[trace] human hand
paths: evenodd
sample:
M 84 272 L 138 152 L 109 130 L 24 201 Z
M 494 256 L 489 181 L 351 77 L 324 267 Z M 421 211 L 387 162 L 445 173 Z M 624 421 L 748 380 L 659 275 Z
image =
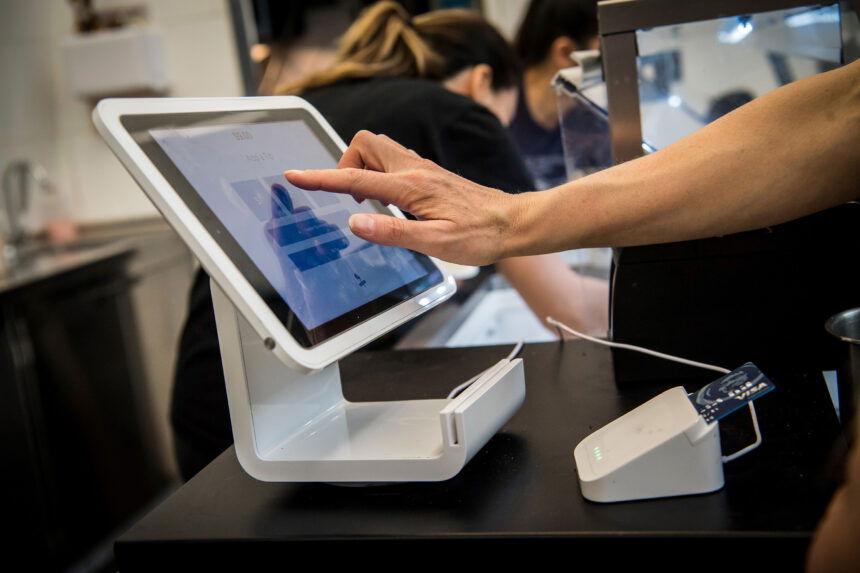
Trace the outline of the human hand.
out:
M 523 195 L 516 196 L 476 184 L 450 172 L 421 157 L 385 136 L 363 131 L 356 135 L 338 164 L 338 169 L 326 170 L 286 171 L 285 176 L 292 185 L 308 190 L 321 190 L 349 194 L 359 201 L 369 198 L 395 205 L 417 217 L 417 222 L 380 214 L 355 214 L 349 219 L 350 229 L 359 237 L 378 244 L 402 247 L 422 252 L 449 262 L 476 265 L 486 264 L 511 254 L 511 239 L 515 237 L 519 214 L 529 200 Z

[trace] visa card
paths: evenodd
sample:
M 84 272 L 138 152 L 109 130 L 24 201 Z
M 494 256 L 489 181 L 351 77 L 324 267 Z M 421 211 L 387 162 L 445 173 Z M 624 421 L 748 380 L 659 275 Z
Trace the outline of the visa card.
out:
M 776 387 L 753 363 L 749 362 L 703 387 L 698 391 L 688 396 L 696 409 L 706 422 L 710 423 L 720 419 L 757 398 L 769 392 Z

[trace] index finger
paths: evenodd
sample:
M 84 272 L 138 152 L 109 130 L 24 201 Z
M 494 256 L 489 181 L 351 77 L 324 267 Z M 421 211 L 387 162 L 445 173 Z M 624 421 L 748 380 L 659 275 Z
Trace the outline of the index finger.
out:
M 367 169 L 345 168 L 322 170 L 286 171 L 284 175 L 289 182 L 297 187 L 308 190 L 319 190 L 352 195 L 357 200 L 369 198 L 375 199 L 402 207 L 406 196 L 406 187 L 402 182 L 398 182 L 396 175 L 379 172 Z

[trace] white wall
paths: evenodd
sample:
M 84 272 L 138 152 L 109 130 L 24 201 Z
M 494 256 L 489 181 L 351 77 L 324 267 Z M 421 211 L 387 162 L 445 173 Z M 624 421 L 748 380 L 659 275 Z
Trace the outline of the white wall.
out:
M 485 17 L 496 26 L 499 30 L 508 40 L 512 41 L 529 5 L 529 0 L 483 0 L 481 3 L 482 11 Z
M 74 217 L 82 223 L 101 223 L 157 215 L 147 199 L 102 142 L 89 121 L 92 102 L 81 101 L 68 90 L 65 82 L 61 44 L 64 38 L 73 33 L 72 10 L 65 0 L 4 0 L 0 5 L 0 168 L 13 158 L 30 158 L 44 165 L 72 206 Z M 164 34 L 172 96 L 235 96 L 243 93 L 227 3 L 219 0 L 136 0 L 134 4 L 147 6 L 149 25 Z M 96 0 L 96 7 L 129 5 L 128 1 Z
M 0 170 L 13 159 L 30 158 L 40 163 L 54 175 L 58 172 L 58 147 L 55 143 L 56 137 L 56 127 L 54 119 L 54 79 L 52 73 L 51 33 L 49 0 L 29 2 L 25 0 L 0 1 Z

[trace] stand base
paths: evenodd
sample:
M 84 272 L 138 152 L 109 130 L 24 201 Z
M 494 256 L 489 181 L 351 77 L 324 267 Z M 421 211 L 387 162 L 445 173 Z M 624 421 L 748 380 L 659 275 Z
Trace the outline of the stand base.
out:
M 437 459 L 443 454 L 443 443 L 439 423 L 439 412 L 447 404 L 448 400 L 417 400 L 413 401 L 355 403 L 344 401 L 321 418 L 310 423 L 299 432 L 287 438 L 262 456 L 265 461 L 358 461 L 372 459 L 390 460 L 399 459 Z
M 213 281 L 212 290 L 236 451 L 241 465 L 251 476 L 264 481 L 327 482 L 376 482 L 439 481 L 454 477 L 521 405 L 525 395 L 523 360 L 501 361 L 488 370 L 467 389 L 454 399 L 354 403 L 343 399 L 338 364 L 333 364 L 318 372 L 306 374 L 290 369 L 268 350 L 251 327 Z

